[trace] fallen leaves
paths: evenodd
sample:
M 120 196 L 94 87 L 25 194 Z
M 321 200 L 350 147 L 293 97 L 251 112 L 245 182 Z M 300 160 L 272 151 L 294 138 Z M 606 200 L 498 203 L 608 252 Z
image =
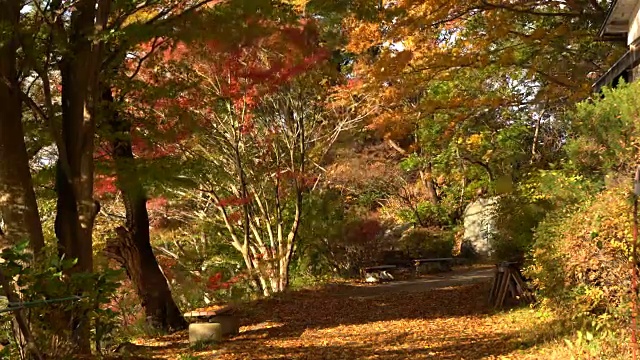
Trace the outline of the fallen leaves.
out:
M 262 300 L 241 306 L 238 311 L 243 323 L 240 335 L 229 339 L 219 346 L 200 349 L 189 349 L 186 332 L 144 343 L 157 359 L 179 359 L 187 353 L 202 359 L 214 358 L 227 360 L 246 359 L 483 359 L 510 359 L 522 358 L 518 350 L 533 345 L 531 337 L 535 327 L 541 327 L 540 321 L 512 321 L 506 313 L 494 313 L 485 303 L 490 284 L 484 282 L 462 286 L 437 288 L 426 286 L 408 291 L 390 286 L 371 287 L 336 285 L 319 289 L 294 292 L 275 298 Z

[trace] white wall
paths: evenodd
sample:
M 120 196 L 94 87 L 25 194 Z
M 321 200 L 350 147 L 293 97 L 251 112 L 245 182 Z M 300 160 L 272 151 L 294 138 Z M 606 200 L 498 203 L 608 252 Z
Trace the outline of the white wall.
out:
M 629 29 L 628 36 L 627 45 L 630 45 L 640 39 L 640 1 L 637 1 L 634 11 L 631 13 L 633 14 L 629 23 Z

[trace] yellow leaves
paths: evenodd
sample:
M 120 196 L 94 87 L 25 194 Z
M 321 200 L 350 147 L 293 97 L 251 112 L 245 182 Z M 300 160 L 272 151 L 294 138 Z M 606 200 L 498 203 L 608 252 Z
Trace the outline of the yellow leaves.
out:
M 302 13 L 305 9 L 307 5 L 309 2 L 309 0 L 286 0 L 285 3 L 289 3 L 290 4 L 298 11 Z
M 125 26 L 136 23 L 142 23 L 151 19 L 159 13 L 159 11 L 150 8 L 150 9 L 143 11 L 138 11 L 127 17 L 123 24 L 123 26 Z
M 362 22 L 352 18 L 346 21 L 345 20 L 345 25 L 351 36 L 350 42 L 349 42 L 346 47 L 348 51 L 356 53 L 361 53 L 367 50 L 373 46 L 379 43 L 381 39 L 380 24 L 376 23 Z
M 480 134 L 474 134 L 470 136 L 469 136 L 466 141 L 466 144 L 471 146 L 472 147 L 480 146 L 483 140 L 483 136 Z
M 490 148 L 483 156 L 482 158 L 484 162 L 489 162 L 491 159 L 493 152 L 492 148 L 491 150 Z
M 212 348 L 189 348 L 187 331 L 151 340 L 146 338 L 140 341 L 155 359 L 179 360 L 183 354 L 193 354 L 205 359 L 214 358 L 224 360 L 247 359 L 478 359 L 514 358 L 545 359 L 535 347 L 525 351 L 532 357 L 523 357 L 522 343 L 534 344 L 549 337 L 543 335 L 557 319 L 551 314 L 543 318 L 529 309 L 517 309 L 507 312 L 491 312 L 483 300 L 490 286 L 488 282 L 437 288 L 422 281 L 395 286 L 360 286 L 356 284 L 342 285 L 333 284 L 313 290 L 291 291 L 285 295 L 239 305 L 239 314 L 244 324 L 239 334 Z M 472 269 L 475 273 L 491 269 Z
M 416 36 L 412 35 L 410 35 L 408 36 L 402 40 L 402 44 L 406 50 L 414 50 L 416 47 L 416 40 L 415 42 Z

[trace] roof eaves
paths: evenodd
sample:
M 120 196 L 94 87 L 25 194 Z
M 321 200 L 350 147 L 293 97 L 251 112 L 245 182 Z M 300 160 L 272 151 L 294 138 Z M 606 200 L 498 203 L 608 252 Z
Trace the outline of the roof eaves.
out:
M 606 28 L 612 15 L 615 8 L 618 3 L 618 0 L 614 0 L 611 5 L 608 11 L 604 21 L 598 33 L 598 37 L 603 37 Z

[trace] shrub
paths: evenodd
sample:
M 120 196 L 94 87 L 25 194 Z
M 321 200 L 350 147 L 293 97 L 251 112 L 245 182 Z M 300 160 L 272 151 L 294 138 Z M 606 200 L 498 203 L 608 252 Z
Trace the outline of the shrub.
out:
M 341 236 L 327 243 L 328 250 L 334 265 L 342 274 L 350 276 L 358 274 L 360 268 L 364 266 L 374 265 L 381 260 L 383 252 L 388 249 L 388 245 L 382 236 L 385 228 L 378 219 L 372 218 L 366 218 L 352 220 L 345 224 Z
M 331 252 L 335 242 L 340 242 L 346 227 L 353 215 L 346 210 L 344 203 L 345 199 L 339 192 L 329 189 L 325 189 L 322 191 L 310 194 L 305 199 L 303 205 L 304 218 L 300 225 L 295 253 L 291 266 L 291 281 L 297 284 L 314 282 L 314 278 L 321 278 L 338 271 L 336 264 L 333 260 Z
M 414 208 L 408 207 L 403 208 L 398 211 L 398 216 L 401 222 L 416 224 L 424 226 L 441 226 L 450 224 L 450 219 L 448 210 L 443 206 L 434 204 L 428 201 L 421 201 Z
M 534 229 L 544 217 L 547 210 L 544 203 L 539 202 L 535 202 L 517 195 L 504 195 L 498 200 L 496 210 L 496 216 L 494 219 L 494 226 L 495 232 L 492 236 L 490 241 L 491 243 L 492 255 L 496 261 L 523 261 L 533 242 L 533 237 Z
M 569 132 L 565 149 L 568 158 L 564 167 L 565 172 L 574 172 L 574 177 L 555 176 L 557 181 L 540 182 L 547 187 L 535 194 L 553 202 L 556 210 L 546 216 L 535 231 L 534 242 L 527 274 L 532 277 L 536 286 L 545 300 L 570 315 L 590 318 L 598 314 L 606 316 L 611 315 L 624 319 L 628 310 L 630 271 L 628 262 L 631 225 L 631 209 L 625 189 L 631 189 L 631 185 L 624 179 L 628 179 L 639 157 L 639 135 L 640 103 L 637 94 L 640 89 L 640 82 L 628 85 L 622 84 L 616 89 L 604 89 L 604 96 L 580 103 L 569 119 Z M 609 188 L 595 196 L 584 196 L 584 194 L 596 194 L 605 184 Z M 551 176 L 555 171 L 548 171 Z
M 451 257 L 454 245 L 454 232 L 437 228 L 417 228 L 407 231 L 400 239 L 398 245 L 398 249 L 403 252 L 406 256 L 413 258 L 432 258 Z
M 580 170 L 585 175 L 601 177 L 610 172 L 625 173 L 632 173 L 638 158 L 640 145 L 640 130 L 637 125 L 640 118 L 640 101 L 637 95 L 640 91 L 640 83 L 622 84 L 617 89 L 603 89 L 604 97 L 579 103 L 572 119 L 570 136 L 566 149 L 576 169 Z
M 52 253 L 37 263 L 30 266 L 24 266 L 31 263 L 31 256 L 27 248 L 27 242 L 3 250 L 1 254 L 2 261 L 0 265 L 4 276 L 15 281 L 12 285 L 19 289 L 17 294 L 23 303 L 25 317 L 29 323 L 34 341 L 41 352 L 55 358 L 69 358 L 72 354 L 73 348 L 69 342 L 73 337 L 68 324 L 70 311 L 74 314 L 83 314 L 82 318 L 92 329 L 92 341 L 98 351 L 103 350 L 105 345 L 113 341 L 113 336 L 117 329 L 116 313 L 107 306 L 120 285 L 115 281 L 121 271 L 106 270 L 94 273 L 66 273 L 76 263 L 71 260 L 60 260 Z M 17 334 L 10 335 L 12 341 L 9 351 L 12 357 L 18 357 L 17 353 L 22 345 Z M 6 312 L 0 318 L 0 322 L 8 323 L 12 313 Z
M 496 215 L 494 222 L 494 233 L 491 239 L 492 250 L 494 251 L 493 257 L 498 261 L 522 261 L 530 250 L 534 241 L 534 232 L 539 223 L 544 219 L 547 214 L 555 209 L 564 208 L 582 202 L 599 189 L 597 184 L 579 175 L 574 175 L 568 170 L 539 170 L 541 171 L 528 175 L 527 180 L 520 182 L 513 193 L 502 195 L 497 202 Z
M 588 317 L 605 314 L 619 316 L 626 312 L 630 285 L 630 273 L 628 260 L 631 235 L 631 208 L 625 191 L 620 188 L 615 188 L 602 193 L 572 210 L 568 208 L 560 209 L 549 215 L 538 227 L 534 236 L 535 241 L 531 256 L 531 264 L 526 270 L 526 274 L 532 278 L 535 286 L 543 297 L 556 308 L 573 317 Z

